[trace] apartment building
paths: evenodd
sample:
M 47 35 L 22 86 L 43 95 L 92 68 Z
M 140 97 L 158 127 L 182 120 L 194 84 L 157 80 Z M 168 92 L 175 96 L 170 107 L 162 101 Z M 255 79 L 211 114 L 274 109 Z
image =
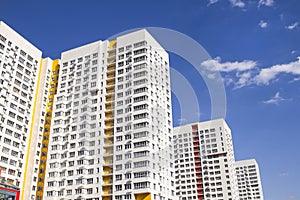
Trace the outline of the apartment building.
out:
M 44 199 L 57 199 L 61 198 L 76 199 L 86 198 L 87 199 L 99 199 L 101 190 L 101 176 L 102 168 L 101 155 L 103 152 L 103 139 L 104 109 L 104 100 L 105 96 L 104 91 L 105 87 L 101 88 L 101 77 L 105 75 L 100 64 L 103 60 L 102 52 L 106 51 L 108 43 L 100 41 L 71 50 L 62 53 L 61 60 L 61 66 L 59 70 L 59 76 L 57 88 L 57 93 L 54 98 L 50 135 L 48 145 L 48 151 L 46 172 L 44 184 Z
M 1 117 L 0 126 L 0 164 L 1 178 L 4 183 L 10 185 L 20 188 L 20 195 L 21 199 L 34 199 L 38 173 L 40 148 L 43 131 L 43 117 L 45 113 L 41 112 L 45 109 L 47 98 L 45 91 L 47 91 L 47 82 L 49 78 L 49 69 L 41 64 L 41 60 L 42 52 L 16 32 L 0 20 L 0 96 L 0 113 Z
M 222 199 L 234 200 L 238 199 L 238 191 L 233 148 L 231 131 L 224 119 L 216 119 L 216 120 L 194 123 L 174 128 L 175 167 L 176 179 L 176 188 L 177 196 L 182 200 L 190 200 L 194 199 L 201 200 L 224 200 Z
M 52 125 L 49 142 L 44 194 L 44 199 L 80 199 L 95 200 L 99 199 L 108 200 L 116 199 L 157 200 L 175 200 L 175 180 L 173 159 L 172 128 L 172 115 L 170 89 L 169 64 L 168 54 L 146 30 L 140 30 L 120 36 L 112 41 L 99 41 L 76 48 L 62 53 L 57 92 L 54 101 L 52 120 Z
M 238 181 L 239 195 L 239 199 L 241 200 L 258 199 L 263 200 L 263 194 L 260 176 L 259 167 L 255 159 L 251 159 L 247 160 L 236 161 L 235 165 Z

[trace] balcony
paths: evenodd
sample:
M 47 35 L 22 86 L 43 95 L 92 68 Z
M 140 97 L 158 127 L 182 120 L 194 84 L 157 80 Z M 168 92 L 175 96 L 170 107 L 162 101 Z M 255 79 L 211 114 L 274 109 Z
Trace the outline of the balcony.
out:
M 113 65 L 108 65 L 107 70 L 108 72 L 116 70 L 115 69 L 115 64 L 111 64 Z
M 114 87 L 107 87 L 106 90 L 106 94 L 114 94 L 115 90 L 114 92 Z
M 108 71 L 107 74 L 107 78 L 108 80 L 114 78 L 115 78 L 115 72 L 113 69 L 112 71 Z
M 105 124 L 105 128 L 113 128 L 114 126 L 113 119 L 112 121 L 108 121 L 108 123 L 106 120 Z
M 104 148 L 108 147 L 112 147 L 114 143 L 112 143 L 114 142 L 106 138 L 105 139 Z
M 103 182 L 104 186 L 107 185 L 112 185 L 113 181 L 114 180 L 110 177 L 104 177 Z
M 103 157 L 109 158 L 108 157 L 112 157 L 113 156 L 113 152 L 111 147 L 111 150 L 106 150 L 106 152 L 104 153 Z M 108 149 L 104 147 L 105 149 Z M 108 148 L 110 148 L 108 147 Z
M 103 170 L 104 176 L 112 176 L 113 170 L 113 168 L 109 167 L 104 167 Z
M 112 186 L 105 186 L 107 187 L 103 186 L 103 196 L 102 194 L 103 198 L 101 199 L 106 200 L 112 200 L 112 197 L 109 196 L 112 196 Z
M 113 164 L 113 160 L 112 159 L 110 160 L 105 160 L 103 164 L 105 166 L 112 166 Z
M 110 86 L 114 86 L 115 84 L 115 80 L 113 79 L 109 79 L 109 81 L 108 79 L 106 83 L 107 87 Z
M 106 103 L 105 108 L 107 110 L 113 110 L 113 108 L 114 108 L 112 103 Z
M 114 136 L 113 130 L 109 129 L 108 129 L 104 131 L 104 133 L 106 137 L 110 137 Z
M 114 119 L 112 115 L 108 115 L 110 116 L 104 116 L 106 117 L 105 120 L 105 124 L 108 123 L 113 123 L 114 121 Z
M 108 65 L 112 65 L 116 63 L 116 56 L 115 58 L 114 53 L 110 53 L 108 57 L 108 61 L 107 59 Z
M 113 119 L 114 115 L 113 116 L 113 112 L 105 112 L 105 118 L 108 119 Z

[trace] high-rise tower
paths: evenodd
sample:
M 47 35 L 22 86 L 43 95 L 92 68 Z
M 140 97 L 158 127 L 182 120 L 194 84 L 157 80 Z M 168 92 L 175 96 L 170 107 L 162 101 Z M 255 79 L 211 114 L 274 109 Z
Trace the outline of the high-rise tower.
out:
M 0 115 L 1 119 L 0 126 L 0 168 L 2 181 L 9 185 L 13 185 L 20 188 L 20 195 L 21 199 L 34 199 L 37 180 L 41 141 L 43 132 L 43 127 L 44 111 L 48 95 L 43 92 L 47 89 L 47 81 L 49 78 L 49 69 L 41 64 L 41 60 L 42 52 L 4 23 L 0 21 L 0 96 Z
M 232 200 L 237 200 L 238 198 L 237 177 L 236 179 L 235 164 L 231 132 L 224 119 L 218 119 L 209 121 L 190 124 L 174 128 L 175 161 L 176 175 L 176 189 L 178 197 L 183 200 L 193 199 L 204 200 L 221 200 L 225 199 Z
M 146 30 L 141 30 L 120 36 L 112 41 L 99 41 L 70 50 L 62 53 L 60 73 L 58 88 L 54 103 L 51 134 L 50 136 L 44 199 L 60 198 L 77 199 L 83 198 L 94 200 L 98 199 L 109 200 L 115 199 L 158 200 L 176 199 L 173 165 L 172 118 L 168 54 Z
M 44 186 L 44 199 L 64 198 L 73 199 L 79 199 L 83 198 L 90 199 L 97 199 L 101 196 L 102 172 L 103 137 L 105 94 L 105 84 L 104 80 L 106 62 L 103 53 L 107 51 L 109 43 L 100 41 L 70 50 L 62 53 L 57 92 L 54 99 L 54 103 L 52 113 L 52 122 L 48 147 L 47 165 Z
M 259 167 L 255 159 L 248 159 L 250 160 L 246 160 L 236 161 L 236 163 L 235 163 L 238 181 L 239 195 L 239 200 L 256 199 L 263 200 L 263 194 L 260 176 Z

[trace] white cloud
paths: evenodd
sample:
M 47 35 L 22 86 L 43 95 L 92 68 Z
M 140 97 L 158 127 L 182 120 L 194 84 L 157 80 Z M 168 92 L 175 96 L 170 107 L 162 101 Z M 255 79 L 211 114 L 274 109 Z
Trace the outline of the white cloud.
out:
M 243 8 L 245 7 L 245 3 L 241 0 L 229 0 L 229 2 L 230 2 L 232 6 L 236 7 Z
M 208 0 L 208 5 L 211 5 L 216 3 L 220 0 Z
M 294 54 L 298 52 L 296 50 L 292 50 L 291 53 L 292 54 Z
M 268 104 L 275 104 L 277 105 L 281 102 L 286 100 L 288 99 L 283 99 L 285 98 L 281 97 L 279 92 L 275 92 L 277 93 L 272 97 L 269 99 L 265 101 L 263 101 L 263 103 Z
M 273 6 L 274 4 L 274 0 L 266 0 L 265 3 L 266 6 Z
M 274 5 L 274 0 L 259 0 L 258 7 L 263 6 L 261 5 L 269 6 L 270 7 Z
M 207 60 L 200 64 L 208 71 L 203 71 L 207 76 L 207 78 L 212 79 L 216 79 L 217 75 L 216 72 L 221 72 L 223 77 L 222 78 L 224 84 L 229 85 L 233 85 L 235 90 L 236 89 L 251 85 L 268 85 L 273 82 L 281 80 L 278 78 L 282 74 L 288 74 L 294 76 L 288 83 L 292 83 L 300 80 L 300 55 L 297 61 L 293 61 L 289 63 L 283 64 L 279 64 L 264 68 L 259 68 L 258 63 L 252 60 L 235 61 L 231 62 L 229 61 L 225 62 L 221 62 L 221 57 L 216 57 L 215 59 Z
M 245 7 L 245 3 L 241 0 L 228 0 L 230 4 L 234 7 L 244 8 Z M 207 0 L 208 2 L 208 6 L 209 6 L 216 3 L 220 1 L 221 0 Z
M 202 65 L 203 66 L 207 68 L 208 70 L 213 71 L 227 72 L 234 71 L 244 71 L 252 69 L 256 67 L 257 65 L 256 61 L 246 60 L 240 62 L 236 61 L 232 62 L 227 62 L 221 63 L 221 59 L 220 57 L 216 57 L 216 58 L 211 60 L 207 60 L 201 63 Z
M 288 26 L 286 26 L 286 29 L 292 30 L 297 28 L 299 24 L 300 23 L 296 22 Z
M 268 23 L 262 20 L 261 20 L 259 24 L 260 27 L 263 28 L 267 28 L 268 24 Z
M 267 85 L 271 82 L 270 81 L 275 79 L 278 74 L 283 73 L 287 73 L 295 75 L 300 75 L 300 60 L 298 57 L 299 60 L 286 64 L 281 64 L 272 66 L 268 68 L 264 68 L 260 70 L 259 74 L 254 77 L 254 79 L 255 83 L 259 84 L 263 84 Z

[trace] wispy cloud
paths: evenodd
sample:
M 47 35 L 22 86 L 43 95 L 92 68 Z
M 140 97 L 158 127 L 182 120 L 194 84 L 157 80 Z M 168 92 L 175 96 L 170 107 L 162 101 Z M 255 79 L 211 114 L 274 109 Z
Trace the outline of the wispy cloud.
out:
M 220 0 L 208 0 L 208 6 L 214 4 L 218 2 Z
M 259 84 L 263 84 L 268 85 L 270 82 L 271 81 L 275 79 L 277 75 L 278 75 L 281 73 L 286 73 L 296 75 L 300 75 L 300 58 L 298 57 L 299 60 L 297 61 L 291 62 L 287 64 L 280 64 L 272 66 L 268 68 L 264 68 L 260 70 L 259 74 L 254 77 L 254 79 L 255 83 Z
M 248 60 L 241 61 L 227 62 L 222 63 L 220 57 L 216 57 L 215 59 L 209 60 L 202 62 L 202 66 L 203 66 L 209 70 L 212 71 L 228 72 L 235 71 L 244 71 L 255 68 L 257 65 L 258 64 L 254 61 Z
M 228 0 L 230 4 L 234 7 L 244 8 L 245 7 L 245 3 L 241 0 Z M 209 6 L 218 2 L 220 1 L 218 0 L 208 0 L 208 6 Z
M 281 102 L 286 100 L 288 100 L 280 96 L 280 92 L 276 92 L 276 94 L 274 96 L 267 100 L 263 101 L 264 104 L 273 104 L 277 105 Z
M 268 23 L 262 20 L 259 22 L 259 26 L 262 28 L 267 28 L 268 27 Z
M 289 175 L 287 172 L 283 172 L 278 175 L 281 177 L 285 177 Z
M 259 0 L 258 5 L 258 7 L 260 7 L 264 5 L 265 6 L 266 6 L 270 7 L 274 5 L 274 0 Z
M 297 22 L 294 23 L 288 26 L 286 26 L 286 29 L 290 30 L 294 30 L 294 29 L 298 28 L 299 23 Z
M 245 8 L 243 7 L 245 7 L 245 3 L 241 0 L 229 0 L 229 1 L 233 7 Z
M 235 85 L 235 80 L 233 78 L 227 77 L 223 77 L 223 79 L 222 77 L 223 81 L 226 85 L 227 86 L 231 85 L 231 84 Z
M 234 83 L 235 87 L 234 88 L 236 89 L 241 88 L 245 86 L 250 85 L 252 83 L 251 78 L 252 78 L 252 74 L 251 71 L 247 71 L 247 72 L 240 73 L 236 73 L 236 77 L 239 79 Z
M 291 83 L 295 82 L 300 81 L 300 77 L 297 77 L 292 80 L 288 82 Z

